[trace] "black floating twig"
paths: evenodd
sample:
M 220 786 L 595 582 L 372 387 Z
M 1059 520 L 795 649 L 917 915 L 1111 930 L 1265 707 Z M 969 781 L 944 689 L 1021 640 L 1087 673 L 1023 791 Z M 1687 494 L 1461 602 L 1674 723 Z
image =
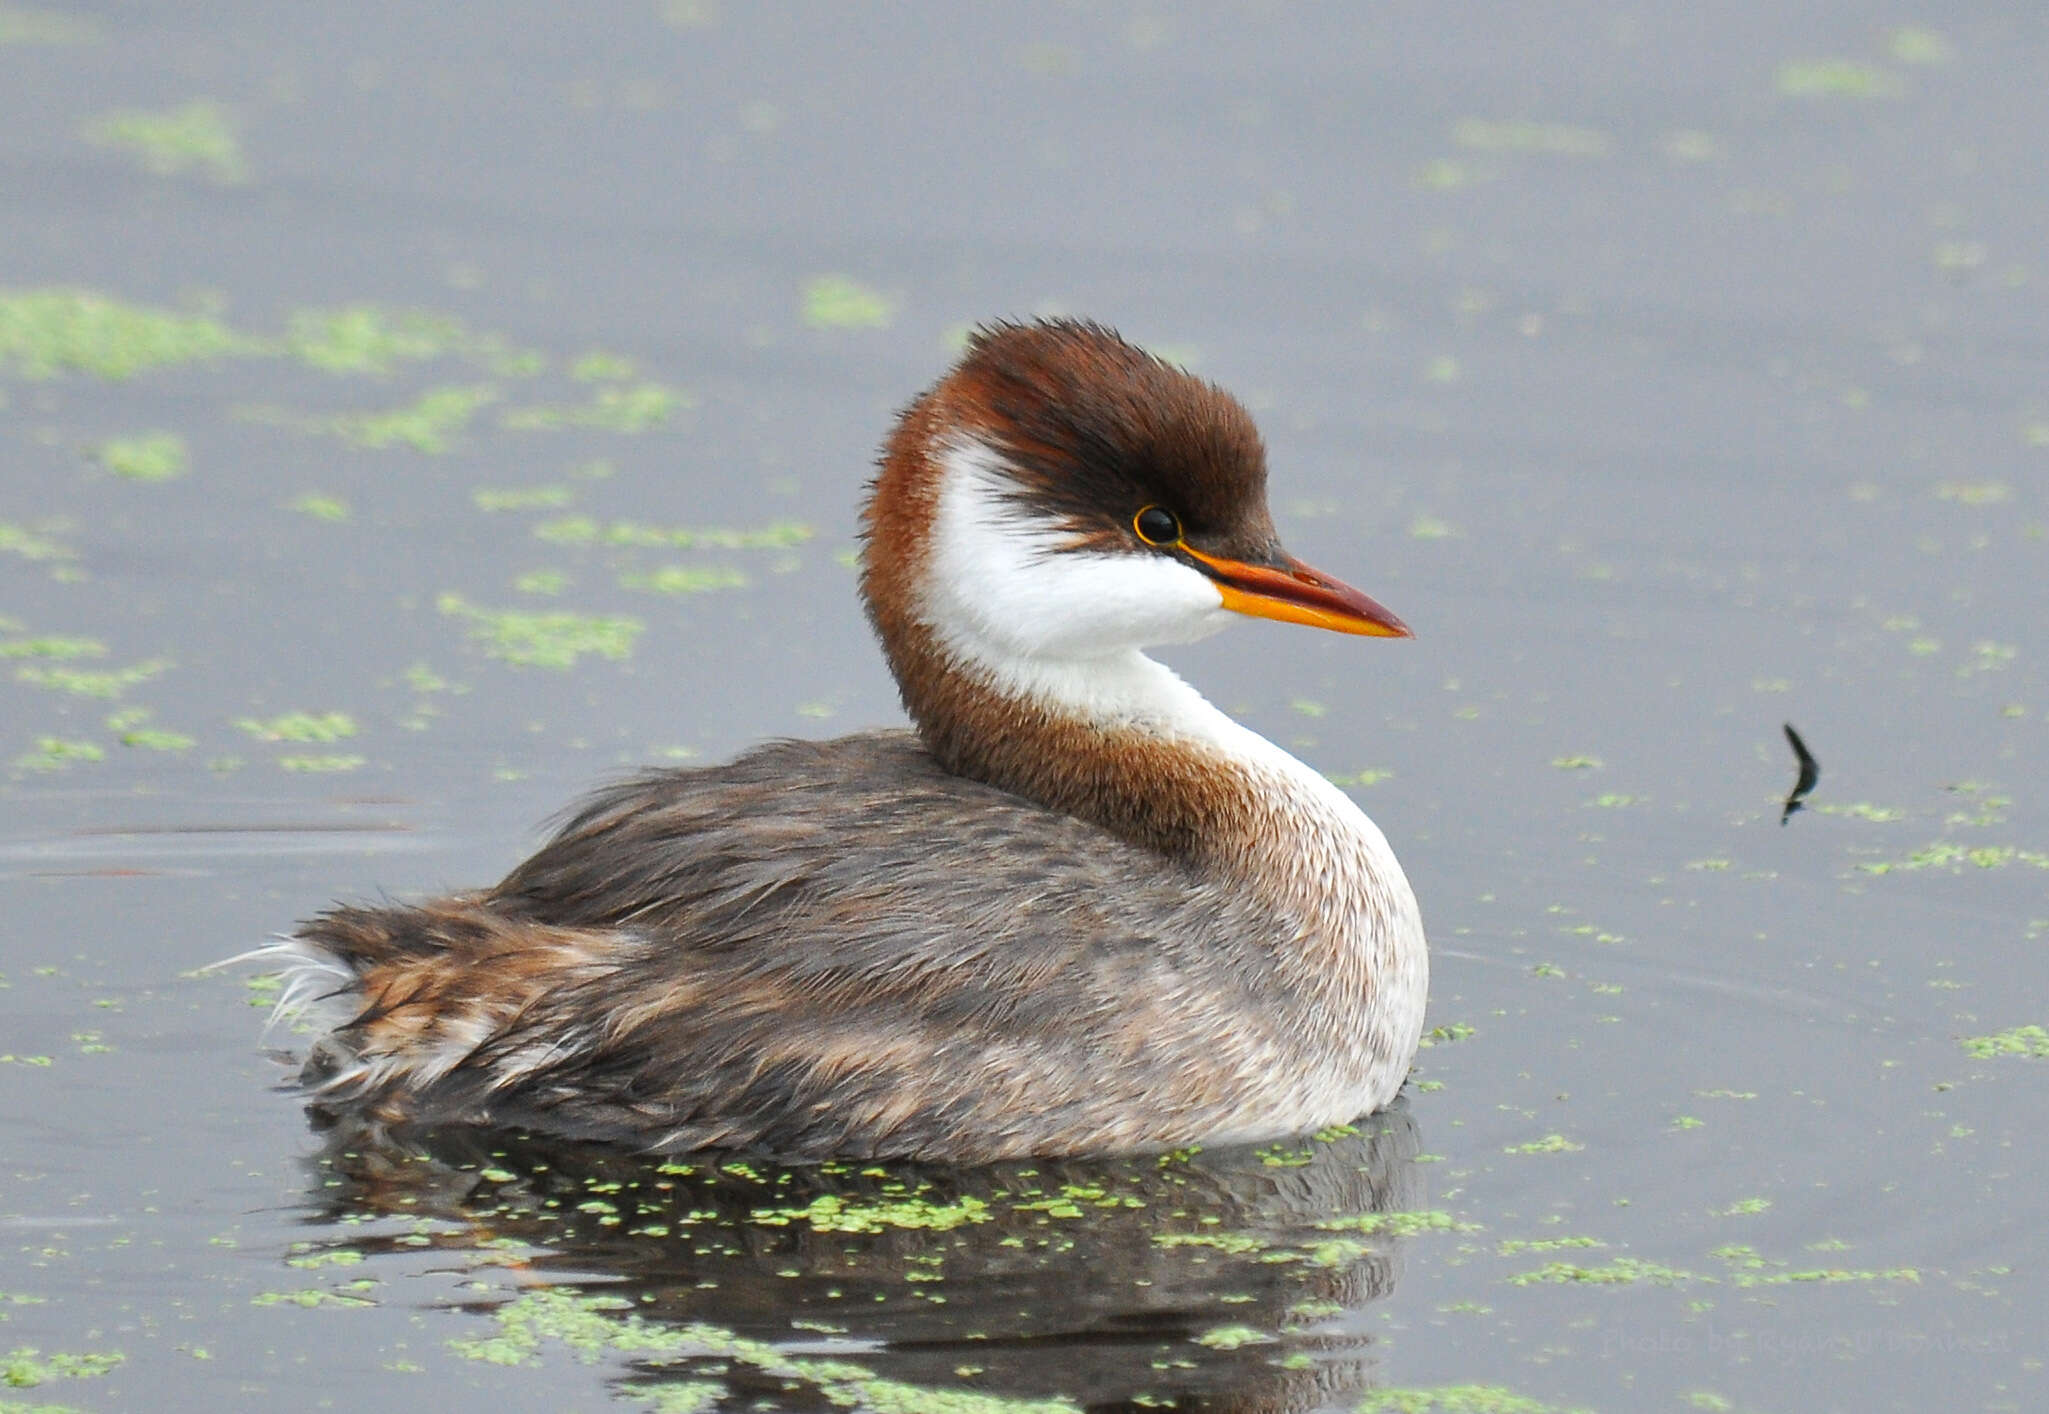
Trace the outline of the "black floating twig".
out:
M 1820 765 L 1790 722 L 1783 725 L 1785 736 L 1795 755 L 1799 769 L 1797 782 L 1784 801 L 1781 819 L 1782 827 L 1792 814 L 1802 809 L 1804 799 L 1818 782 Z

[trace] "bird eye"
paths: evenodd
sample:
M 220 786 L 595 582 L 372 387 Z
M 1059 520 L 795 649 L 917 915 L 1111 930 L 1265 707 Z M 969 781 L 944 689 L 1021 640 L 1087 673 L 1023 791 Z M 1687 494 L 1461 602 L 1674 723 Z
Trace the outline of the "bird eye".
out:
M 1154 505 L 1141 509 L 1134 518 L 1133 525 L 1135 532 L 1144 543 L 1154 546 L 1171 546 L 1182 540 L 1182 528 L 1177 516 L 1162 507 Z

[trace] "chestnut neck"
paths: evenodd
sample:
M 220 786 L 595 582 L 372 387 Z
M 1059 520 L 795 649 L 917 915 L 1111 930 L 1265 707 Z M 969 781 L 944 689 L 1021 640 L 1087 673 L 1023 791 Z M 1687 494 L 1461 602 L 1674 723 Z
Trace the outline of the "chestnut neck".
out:
M 911 620 L 884 629 L 884 648 L 922 742 L 945 768 L 1101 826 L 1131 842 L 1176 859 L 1214 865 L 1238 860 L 1244 824 L 1257 811 L 1257 789 L 1242 765 L 1211 744 L 1175 734 L 1170 726 L 1143 720 L 1093 721 L 1016 692 L 957 658 L 932 627 Z M 1074 671 L 1143 675 L 1168 684 L 1196 704 L 1201 700 L 1159 665 L 1134 653 L 1104 663 L 1075 665 Z

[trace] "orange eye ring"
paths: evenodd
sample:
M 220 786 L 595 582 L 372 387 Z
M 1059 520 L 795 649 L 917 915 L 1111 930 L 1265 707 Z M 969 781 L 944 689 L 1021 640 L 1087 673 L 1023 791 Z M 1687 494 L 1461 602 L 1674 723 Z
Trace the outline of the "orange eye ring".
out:
M 1134 515 L 1132 526 L 1137 537 L 1148 546 L 1169 547 L 1180 544 L 1184 535 L 1179 518 L 1170 511 L 1158 505 L 1147 505 Z

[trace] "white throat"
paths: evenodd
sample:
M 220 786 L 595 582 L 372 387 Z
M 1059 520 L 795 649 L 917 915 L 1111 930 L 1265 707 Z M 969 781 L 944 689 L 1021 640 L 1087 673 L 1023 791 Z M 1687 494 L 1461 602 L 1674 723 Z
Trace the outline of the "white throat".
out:
M 1222 628 L 1229 619 L 1216 586 L 1198 571 L 1162 555 L 1078 550 L 1060 527 L 1036 521 L 1011 493 L 1017 483 L 997 450 L 978 440 L 960 437 L 940 449 L 941 480 L 920 615 L 958 661 L 984 676 L 1005 695 L 1022 697 L 1066 716 L 1107 725 L 1146 724 L 1170 731 L 1222 715 L 1170 671 L 1139 651 L 1147 645 L 1196 641 Z
M 1197 641 L 1233 621 L 1215 584 L 1199 571 L 1163 555 L 1075 551 L 1060 527 L 1036 523 L 1008 492 L 1016 483 L 996 448 L 962 437 L 940 451 L 942 473 L 920 615 L 956 661 L 1007 697 L 1027 701 L 1065 718 L 1109 728 L 1136 729 L 1218 752 L 1283 779 L 1290 790 L 1367 824 L 1347 796 L 1314 771 L 1217 708 L 1177 674 L 1141 651 L 1148 645 Z

